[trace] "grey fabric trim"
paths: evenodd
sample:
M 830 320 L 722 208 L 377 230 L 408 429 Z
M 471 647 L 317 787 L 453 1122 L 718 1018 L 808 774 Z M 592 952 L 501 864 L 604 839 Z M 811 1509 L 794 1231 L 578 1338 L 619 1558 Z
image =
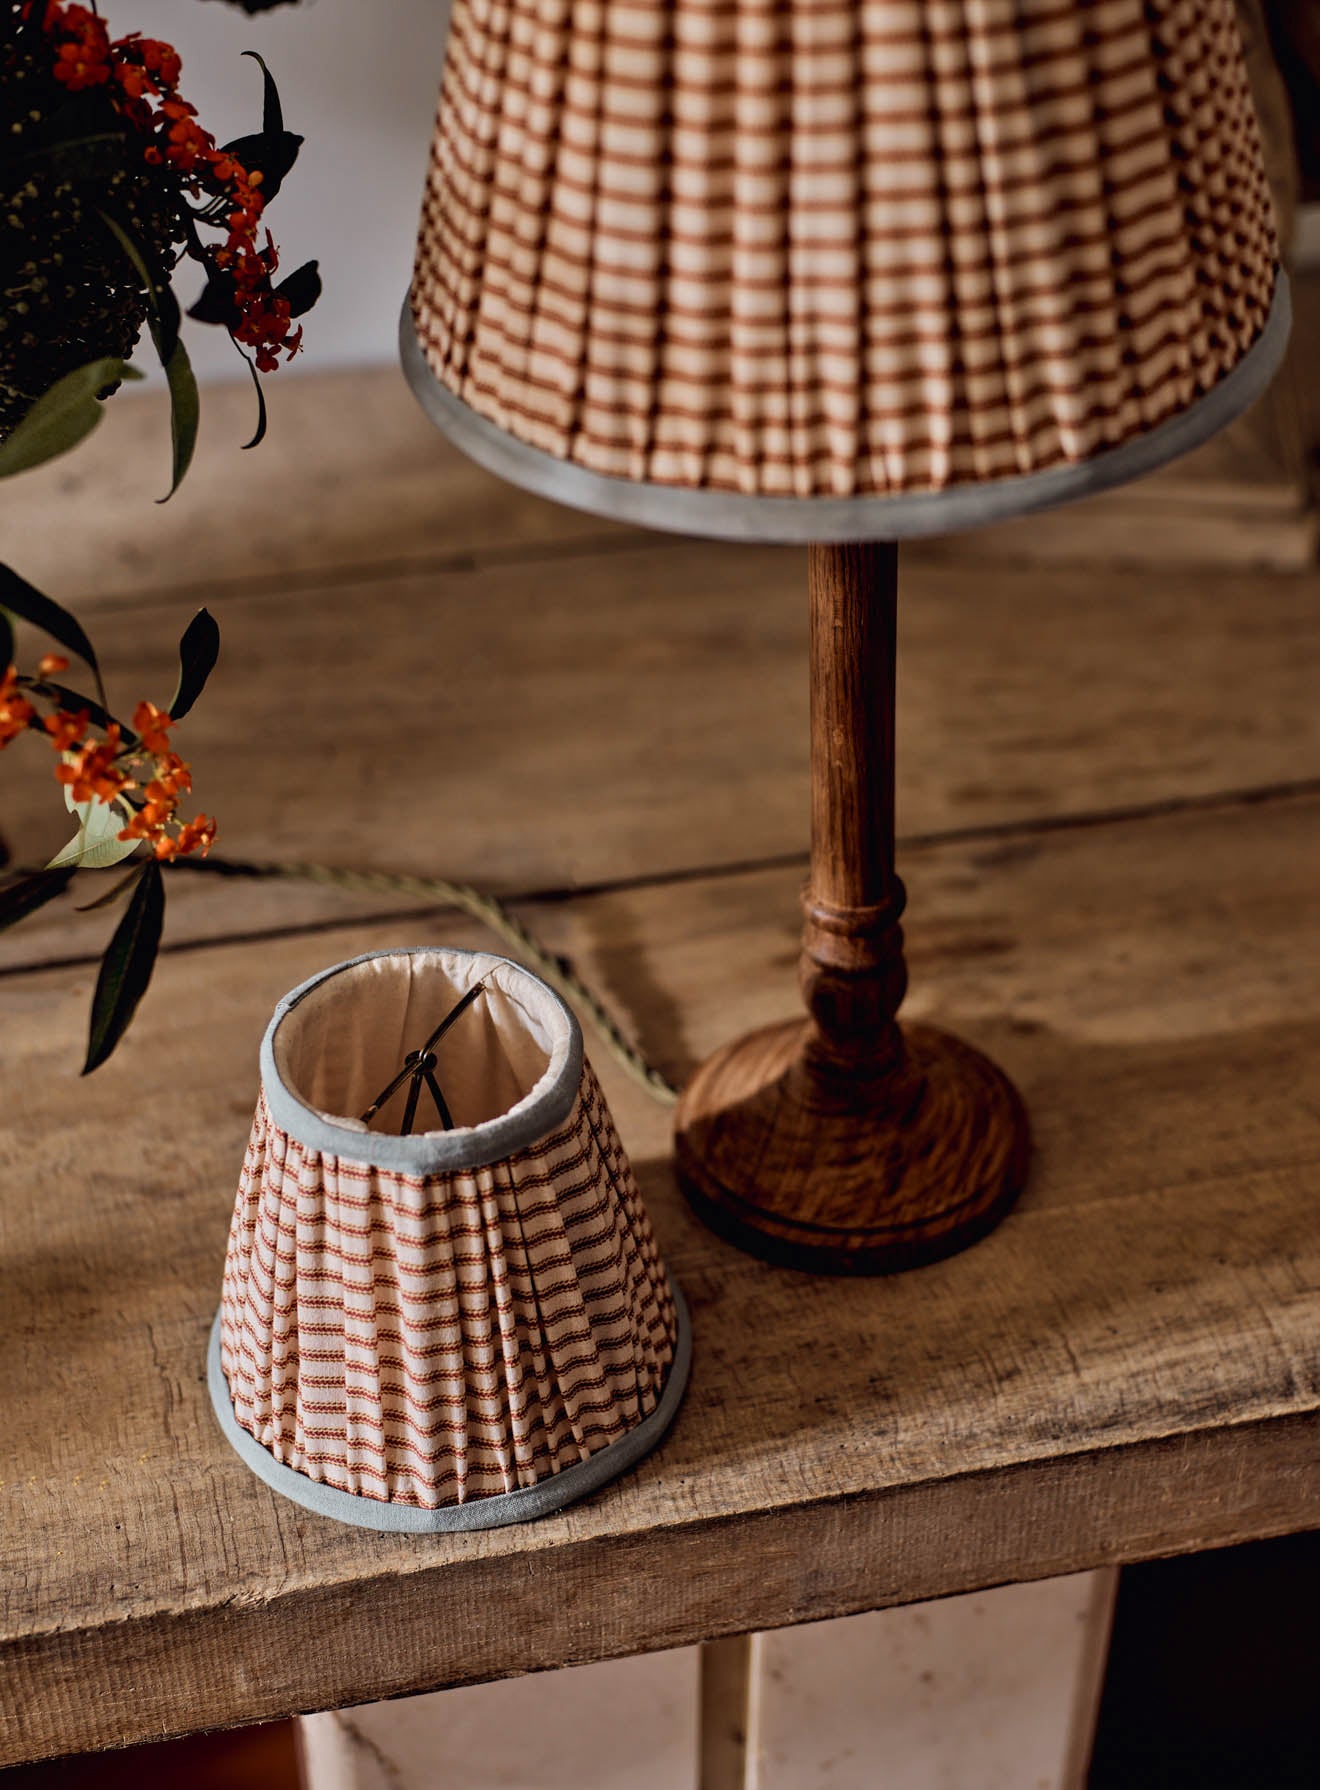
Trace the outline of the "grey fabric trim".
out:
M 954 533 L 1092 495 L 1143 476 L 1198 447 L 1261 398 L 1279 368 L 1291 330 L 1292 313 L 1288 275 L 1280 269 L 1270 315 L 1256 343 L 1214 389 L 1188 409 L 1146 433 L 1086 461 L 1033 474 L 903 496 L 793 499 L 664 486 L 602 475 L 525 444 L 474 411 L 434 377 L 417 337 L 410 301 L 405 300 L 400 329 L 402 367 L 408 381 L 432 422 L 475 461 L 509 482 L 564 505 L 641 526 L 711 538 L 777 543 L 902 539 Z
M 208 1389 L 221 1430 L 246 1465 L 273 1490 L 322 1516 L 359 1527 L 385 1532 L 438 1533 L 496 1528 L 549 1515 L 586 1496 L 627 1471 L 655 1447 L 673 1422 L 689 1378 L 692 1344 L 690 1315 L 680 1290 L 671 1282 L 678 1323 L 676 1350 L 660 1400 L 653 1412 L 625 1436 L 584 1460 L 531 1487 L 432 1510 L 355 1496 L 318 1482 L 277 1461 L 237 1420 L 221 1363 L 220 1314 L 213 1323 L 208 1352 Z
M 572 1109 L 582 1080 L 583 1042 L 578 1020 L 559 995 L 524 967 L 498 955 L 437 947 L 397 947 L 364 953 L 317 973 L 281 999 L 260 1046 L 261 1083 L 274 1124 L 308 1149 L 334 1158 L 414 1176 L 459 1171 L 500 1161 L 536 1143 L 564 1121 Z M 281 1079 L 275 1057 L 275 1034 L 286 1014 L 323 982 L 361 963 L 400 954 L 432 955 L 508 966 L 543 990 L 563 1013 L 568 1029 L 568 1048 L 557 1065 L 554 1060 L 526 1099 L 510 1112 L 485 1123 L 447 1133 L 401 1136 L 364 1132 L 341 1126 L 309 1107 Z

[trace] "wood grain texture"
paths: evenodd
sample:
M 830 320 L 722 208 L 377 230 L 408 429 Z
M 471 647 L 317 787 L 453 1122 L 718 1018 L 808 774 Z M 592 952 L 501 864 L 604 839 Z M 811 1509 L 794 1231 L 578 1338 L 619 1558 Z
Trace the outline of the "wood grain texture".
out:
M 240 857 L 304 859 L 473 880 L 498 892 L 564 888 L 793 856 L 806 860 L 809 804 L 805 555 L 786 550 L 659 544 L 618 553 L 564 556 L 537 567 L 480 567 L 284 592 L 208 593 L 224 635 L 221 661 L 203 700 L 179 729 L 179 746 L 194 764 L 198 805 L 220 817 L 220 851 Z M 906 555 L 899 623 L 897 823 L 903 837 L 1041 821 L 1320 777 L 1320 713 L 1313 670 L 1320 651 L 1320 578 L 1131 572 L 1100 564 L 1059 570 L 933 562 Z M 229 886 L 221 903 L 182 880 L 171 884 L 169 940 L 336 920 L 379 911 L 379 903 L 303 887 Z M 191 607 L 175 598 L 125 606 L 96 617 L 112 692 L 126 703 L 173 689 L 175 643 Z M 16 858 L 43 862 L 68 839 L 70 827 L 41 742 L 23 740 L 6 752 L 0 826 Z M 100 951 L 107 915 L 73 919 L 62 904 L 0 938 L 0 966 Z
M 169 484 L 169 405 L 164 391 L 123 392 L 111 402 L 97 434 L 72 454 L 24 476 L 13 501 L 0 508 L 0 558 L 12 562 L 32 581 L 83 612 L 113 601 L 246 581 L 280 593 L 317 578 L 470 558 L 474 552 L 521 557 L 565 541 L 602 540 L 621 531 L 613 525 L 522 494 L 485 473 L 445 441 L 425 418 L 397 367 L 310 375 L 284 374 L 269 382 L 270 431 L 259 451 L 240 452 L 253 431 L 253 398 L 248 380 L 206 386 L 199 445 L 189 477 L 169 504 L 156 504 Z
M 202 1359 L 256 1078 L 255 1044 L 277 996 L 319 965 L 399 937 L 391 925 L 175 954 L 121 1055 L 88 1084 L 72 1081 L 85 1019 L 89 972 L 52 971 L 0 981 L 9 1125 L 0 1144 L 0 1343 L 10 1372 L 0 1548 L 0 1761 L 365 1700 L 1281 1532 L 1319 1524 L 1320 1119 L 1313 1069 L 1320 1046 L 1320 799 L 907 851 L 914 1017 L 953 1024 L 1011 1071 L 1035 1113 L 1039 1164 L 1020 1206 L 981 1248 L 906 1277 L 816 1282 L 753 1262 L 715 1241 L 686 1213 L 667 1161 L 666 1116 L 603 1064 L 606 1087 L 669 1259 L 694 1306 L 693 1384 L 675 1431 L 644 1468 L 582 1507 L 529 1528 L 450 1538 L 375 1537 L 340 1528 L 278 1500 L 229 1456 L 205 1402 Z M 785 1017 L 797 947 L 797 876 L 767 871 L 631 889 L 528 911 L 677 1075 L 732 1030 Z M 439 918 L 409 926 L 409 943 L 475 936 Z
M 676 1168 L 693 1207 L 722 1237 L 772 1262 L 822 1273 L 880 1273 L 908 1269 L 953 1253 L 987 1234 L 1021 1192 L 1030 1151 L 1026 1116 L 1012 1083 L 985 1056 L 933 1027 L 902 1029 L 895 1020 L 907 986 L 901 919 L 906 896 L 895 869 L 895 707 L 898 552 L 889 544 L 814 545 L 809 551 L 812 843 L 799 978 L 808 1016 L 730 1041 L 696 1071 L 683 1092 L 675 1118 Z

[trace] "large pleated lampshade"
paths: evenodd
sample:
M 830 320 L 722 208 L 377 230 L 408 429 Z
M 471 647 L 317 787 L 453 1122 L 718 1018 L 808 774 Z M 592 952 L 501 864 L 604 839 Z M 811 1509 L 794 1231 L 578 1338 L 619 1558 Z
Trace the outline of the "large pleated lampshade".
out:
M 1030 1153 L 1026 1112 L 1008 1077 L 976 1049 L 943 1030 L 902 1026 L 904 891 L 894 861 L 895 542 L 1023 514 L 1138 477 L 1198 445 L 1261 396 L 1286 348 L 1291 310 L 1233 0 L 456 0 L 402 345 L 405 370 L 432 419 L 476 460 L 520 486 L 603 515 L 701 536 L 811 544 L 812 850 L 801 980 L 807 1014 L 727 1044 L 694 1073 L 677 1108 L 675 1161 L 691 1202 L 720 1233 L 773 1260 L 831 1272 L 889 1272 L 953 1253 L 990 1232 L 1023 1190 Z
M 1288 309 L 1261 149 L 1231 0 L 456 0 L 404 342 L 407 368 L 436 420 L 477 458 L 512 480 L 581 507 L 701 534 L 821 540 L 934 533 L 1044 505 L 1137 475 L 1194 445 L 1259 395 L 1283 351 Z

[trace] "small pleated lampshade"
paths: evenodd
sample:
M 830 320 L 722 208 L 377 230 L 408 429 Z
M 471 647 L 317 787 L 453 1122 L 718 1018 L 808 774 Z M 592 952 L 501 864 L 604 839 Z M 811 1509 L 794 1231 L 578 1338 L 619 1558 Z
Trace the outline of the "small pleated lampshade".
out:
M 678 1408 L 691 1358 L 686 1310 L 664 1267 L 632 1173 L 568 1007 L 530 972 L 497 957 L 428 949 L 375 953 L 321 973 L 280 1003 L 261 1049 L 261 1090 L 235 1205 L 210 1361 L 210 1392 L 223 1428 L 246 1462 L 275 1489 L 324 1514 L 364 1527 L 421 1531 L 492 1527 L 554 1511 L 624 1471 L 658 1441 Z M 437 1047 L 437 1074 L 455 1129 L 396 1135 L 402 1090 L 368 1126 L 356 1118 L 468 987 L 480 980 L 484 991 Z
M 475 457 L 510 480 L 582 508 L 693 533 L 766 539 L 902 538 L 1023 512 L 1138 476 L 1195 445 L 1257 398 L 1278 365 L 1289 330 L 1288 294 L 1232 0 L 456 0 L 403 345 L 406 370 L 434 420 Z

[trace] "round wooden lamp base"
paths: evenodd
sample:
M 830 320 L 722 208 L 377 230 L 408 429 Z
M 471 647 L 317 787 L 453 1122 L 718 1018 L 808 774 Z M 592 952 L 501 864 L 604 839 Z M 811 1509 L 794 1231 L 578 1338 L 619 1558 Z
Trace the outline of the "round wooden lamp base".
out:
M 727 1240 L 771 1262 L 821 1273 L 878 1274 L 911 1268 L 955 1253 L 985 1235 L 1009 1211 L 1025 1180 L 1030 1149 L 1028 1121 L 1020 1097 L 1008 1078 L 980 1052 L 947 1033 L 925 1026 L 904 1027 L 905 1055 L 878 1074 L 852 1073 L 812 1057 L 809 1024 L 792 1022 L 755 1032 L 721 1049 L 698 1068 L 682 1095 L 676 1114 L 676 1160 L 684 1191 L 701 1218 Z

